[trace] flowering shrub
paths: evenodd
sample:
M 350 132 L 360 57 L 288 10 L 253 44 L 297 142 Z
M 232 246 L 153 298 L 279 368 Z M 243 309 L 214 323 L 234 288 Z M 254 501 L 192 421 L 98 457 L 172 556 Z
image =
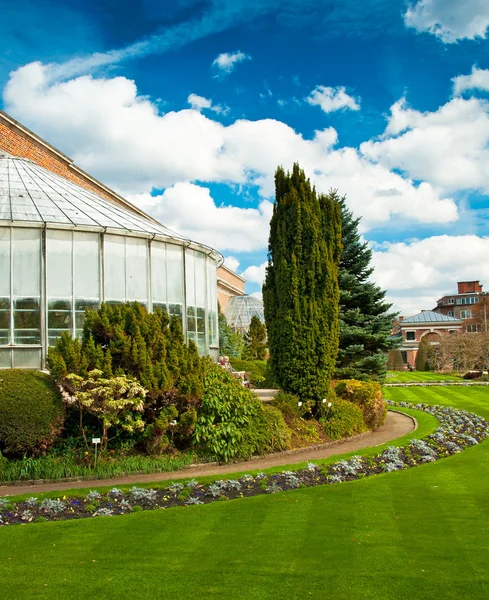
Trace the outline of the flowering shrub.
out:
M 335 484 L 371 475 L 390 472 L 416 466 L 452 455 L 478 443 L 489 436 L 489 422 L 475 414 L 447 407 L 416 404 L 400 403 L 400 406 L 407 406 L 430 413 L 439 420 L 438 429 L 424 439 L 412 439 L 407 445 L 400 447 L 388 447 L 378 454 L 369 458 L 357 456 L 322 467 L 309 461 L 304 469 L 286 471 L 269 475 L 262 473 L 255 475 L 246 474 L 238 479 L 218 480 L 204 485 L 195 480 L 186 483 L 173 483 L 159 490 L 134 487 L 127 492 L 114 488 L 106 493 L 91 491 L 83 497 L 56 499 L 47 498 L 40 502 L 33 497 L 21 502 L 12 502 L 7 498 L 0 498 L 0 526 L 38 521 L 86 518 L 96 516 L 111 516 L 146 510 L 186 505 L 198 505 L 220 500 L 252 496 L 260 494 L 273 494 L 292 489 L 327 484 Z

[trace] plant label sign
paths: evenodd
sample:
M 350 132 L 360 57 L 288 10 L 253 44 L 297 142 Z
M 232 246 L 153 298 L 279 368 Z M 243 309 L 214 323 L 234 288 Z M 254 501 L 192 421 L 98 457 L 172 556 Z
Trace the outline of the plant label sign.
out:
M 92 443 L 95 444 L 100 444 L 101 440 L 100 438 L 92 438 Z

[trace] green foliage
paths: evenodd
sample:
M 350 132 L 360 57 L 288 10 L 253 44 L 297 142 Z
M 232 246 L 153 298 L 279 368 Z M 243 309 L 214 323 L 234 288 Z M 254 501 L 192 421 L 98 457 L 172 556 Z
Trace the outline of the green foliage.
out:
M 219 349 L 220 355 L 238 359 L 240 358 L 243 351 L 243 339 L 240 334 L 233 332 L 227 321 L 225 316 L 221 309 L 220 305 L 218 303 L 218 319 L 219 341 Z
M 326 395 L 334 367 L 338 346 L 339 325 L 338 320 L 338 265 L 341 253 L 341 217 L 337 199 L 332 195 L 318 195 L 299 166 L 295 164 L 291 174 L 286 174 L 282 168 L 278 168 L 275 175 L 276 197 L 270 228 L 268 263 L 266 278 L 263 288 L 263 295 L 270 355 L 269 363 L 273 377 L 281 388 L 297 395 L 302 399 L 320 400 Z
M 368 382 L 353 380 L 345 380 L 339 382 L 335 388 L 336 395 L 344 400 L 347 400 L 355 404 L 363 410 L 364 418 L 365 423 L 369 429 L 376 429 L 384 423 L 387 415 L 387 405 L 383 398 L 381 385 L 376 382 Z
M 118 305 L 103 305 L 96 311 L 88 311 L 85 318 L 83 338 L 81 342 L 64 333 L 56 341 L 55 347 L 50 349 L 48 356 L 48 363 L 56 381 L 70 373 L 86 377 L 89 371 L 96 369 L 101 370 L 106 378 L 123 374 L 137 379 L 148 392 L 148 399 L 157 406 L 169 404 L 169 392 L 177 393 L 179 397 L 186 400 L 197 399 L 202 391 L 202 367 L 196 346 L 192 342 L 185 344 L 180 323 L 176 317 L 169 318 L 165 311 L 159 309 L 150 314 L 142 304 L 135 302 Z
M 387 365 L 387 369 L 391 371 L 404 371 L 405 367 L 401 352 L 398 348 L 391 350 L 388 354 Z
M 248 332 L 244 336 L 244 347 L 242 357 L 246 360 L 264 360 L 266 353 L 266 327 L 255 314 L 253 315 Z
M 337 440 L 346 437 L 352 436 L 361 433 L 366 430 L 366 426 L 364 420 L 363 410 L 351 402 L 337 398 L 329 409 L 325 411 L 325 416 L 320 418 L 320 421 L 328 438 L 332 440 Z
M 416 355 L 415 366 L 416 371 L 430 371 L 429 362 L 430 346 L 429 342 L 426 342 L 423 338 L 419 344 L 418 351 Z
M 362 242 L 358 227 L 360 219 L 354 218 L 352 212 L 347 209 L 345 197 L 341 198 L 333 191 L 332 198 L 340 204 L 342 228 L 342 250 L 338 277 L 340 292 L 340 305 L 339 310 L 340 332 L 339 348 L 336 363 L 335 379 L 351 379 L 384 381 L 386 374 L 387 353 L 400 345 L 401 339 L 391 336 L 393 319 L 397 314 L 390 312 L 392 305 L 384 300 L 386 292 L 369 280 L 374 270 L 371 265 L 372 253 L 367 242 Z
M 111 427 L 120 426 L 123 430 L 131 432 L 144 429 L 144 422 L 141 415 L 144 409 L 144 401 L 147 391 L 136 380 L 123 375 L 108 378 L 104 378 L 100 370 L 95 369 L 90 371 L 85 379 L 79 375 L 69 374 L 60 382 L 63 387 L 71 396 L 72 402 L 78 405 L 81 414 L 85 411 L 99 419 L 102 429 L 101 444 L 100 448 L 102 452 L 107 448 L 108 438 L 108 431 Z M 81 431 L 86 443 L 87 440 L 83 426 L 81 424 Z
M 195 444 L 206 454 L 222 462 L 227 462 L 265 451 L 282 450 L 285 446 L 287 436 L 283 419 L 279 413 L 267 410 L 250 390 L 246 389 L 233 377 L 223 369 L 208 360 L 206 364 L 206 371 L 204 381 L 204 390 L 193 437 Z
M 301 417 L 303 413 L 302 407 L 303 406 L 299 407 L 299 401 L 298 397 L 292 394 L 285 392 L 281 390 L 272 400 L 272 406 L 273 406 L 279 409 L 287 420 L 291 419 L 295 419 Z
M 273 387 L 273 381 L 271 381 L 267 362 L 263 360 L 248 360 L 230 359 L 231 364 L 236 371 L 245 371 L 249 376 L 251 385 L 256 388 L 269 388 Z
M 5 453 L 19 455 L 44 453 L 50 446 L 62 427 L 64 416 L 60 395 L 51 377 L 41 372 L 14 369 L 0 371 L 0 447 Z

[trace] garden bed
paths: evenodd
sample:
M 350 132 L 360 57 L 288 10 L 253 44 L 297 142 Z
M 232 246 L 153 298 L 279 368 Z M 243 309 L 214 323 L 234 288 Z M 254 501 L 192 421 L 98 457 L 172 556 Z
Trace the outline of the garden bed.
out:
M 14 502 L 6 498 L 0 498 L 0 526 L 45 521 L 54 521 L 102 516 L 112 516 L 145 510 L 164 509 L 179 506 L 198 505 L 264 494 L 271 494 L 297 488 L 353 481 L 367 476 L 401 470 L 434 461 L 457 453 L 470 446 L 476 445 L 489 436 L 489 422 L 474 413 L 436 405 L 400 403 L 399 407 L 405 406 L 430 413 L 439 420 L 439 427 L 424 439 L 412 439 L 407 445 L 399 447 L 392 446 L 372 457 L 355 456 L 348 460 L 341 460 L 323 467 L 311 462 L 304 469 L 284 471 L 280 473 L 268 475 L 264 473 L 244 475 L 238 479 L 222 479 L 203 484 L 195 480 L 184 483 L 174 483 L 162 489 L 150 489 L 135 487 L 128 491 L 113 488 L 105 494 L 94 490 L 83 496 L 67 498 L 46 498 L 41 501 L 34 497 L 20 502 Z

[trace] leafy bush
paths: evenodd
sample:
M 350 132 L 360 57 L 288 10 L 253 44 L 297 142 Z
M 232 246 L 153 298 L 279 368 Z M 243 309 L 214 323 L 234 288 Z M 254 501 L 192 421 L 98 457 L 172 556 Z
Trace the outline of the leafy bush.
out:
M 481 371 L 469 371 L 463 375 L 463 379 L 468 380 L 470 380 L 481 379 L 481 378 L 483 374 Z
M 285 392 L 281 390 L 272 400 L 272 406 L 273 406 L 280 410 L 286 419 L 289 420 L 301 417 L 302 413 L 298 397 L 292 394 Z
M 204 381 L 204 390 L 193 437 L 195 444 L 206 454 L 220 461 L 227 462 L 262 452 L 286 449 L 288 440 L 287 427 L 280 412 L 264 407 L 252 392 L 240 385 L 238 381 L 223 369 L 207 360 Z
M 236 371 L 244 371 L 249 374 L 251 386 L 263 389 L 273 387 L 273 385 L 270 379 L 270 374 L 268 368 L 267 361 L 263 360 L 242 360 L 231 358 L 230 360 L 231 364 Z
M 320 421 L 323 426 L 325 434 L 332 440 L 335 440 L 361 433 L 366 430 L 363 411 L 357 406 L 351 402 L 337 398 L 332 404 L 332 406 L 326 411 L 325 416 L 320 418 Z
M 52 379 L 44 373 L 31 371 L 15 370 L 1 370 L 0 375 L 0 446 L 4 453 L 17 455 L 30 454 L 40 454 L 45 452 L 59 433 L 63 423 L 63 411 L 60 395 Z
M 363 410 L 365 423 L 369 429 L 376 429 L 384 423 L 387 413 L 387 405 L 383 398 L 381 384 L 374 382 L 366 382 L 354 380 L 345 380 L 339 382 L 335 388 L 336 395 L 344 400 L 347 400 L 357 405 Z

